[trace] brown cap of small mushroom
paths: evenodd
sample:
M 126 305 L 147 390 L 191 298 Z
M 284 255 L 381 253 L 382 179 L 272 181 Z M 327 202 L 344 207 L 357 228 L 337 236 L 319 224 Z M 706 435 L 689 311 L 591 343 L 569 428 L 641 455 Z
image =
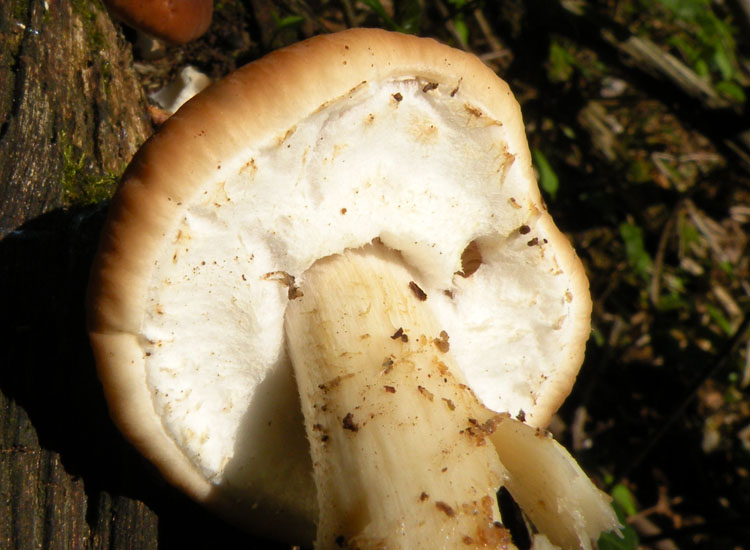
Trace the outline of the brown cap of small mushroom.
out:
M 171 43 L 176 44 L 182 44 L 192 41 L 205 33 L 211 23 L 213 8 L 213 0 L 105 0 L 111 13 L 131 27 Z

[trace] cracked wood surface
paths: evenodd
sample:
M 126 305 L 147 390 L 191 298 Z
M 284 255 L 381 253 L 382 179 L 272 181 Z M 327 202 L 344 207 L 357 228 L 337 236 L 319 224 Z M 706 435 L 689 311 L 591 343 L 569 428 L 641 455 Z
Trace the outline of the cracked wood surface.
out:
M 133 70 L 129 44 L 98 1 L 10 0 L 0 3 L 0 316 L 3 328 L 0 338 L 0 549 L 140 549 L 202 547 L 219 544 L 227 548 L 249 546 L 247 536 L 219 521 L 160 480 L 143 459 L 125 443 L 108 418 L 85 333 L 83 300 L 89 267 L 106 209 L 92 204 L 111 192 L 115 179 L 151 131 L 144 96 Z M 91 192 L 85 186 L 103 182 L 107 185 Z
M 130 58 L 122 38 L 99 3 L 16 0 L 0 4 L 0 236 L 0 292 L 4 324 L 0 384 L 0 547 L 10 549 L 55 548 L 157 548 L 158 523 L 156 514 L 142 501 L 122 493 L 122 459 L 133 454 L 117 437 L 108 422 L 85 341 L 82 301 L 87 265 L 97 235 L 91 222 L 102 218 L 76 209 L 65 210 L 65 178 L 73 176 L 67 162 L 90 174 L 120 171 L 151 130 L 138 82 L 129 68 Z M 88 219 L 90 231 L 84 239 L 75 233 Z

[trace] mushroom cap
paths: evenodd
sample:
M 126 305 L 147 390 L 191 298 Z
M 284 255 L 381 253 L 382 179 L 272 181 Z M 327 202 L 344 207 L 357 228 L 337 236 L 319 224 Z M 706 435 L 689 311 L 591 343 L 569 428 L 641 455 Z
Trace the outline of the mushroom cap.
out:
M 191 41 L 203 35 L 210 25 L 213 11 L 213 0 L 105 0 L 111 13 L 131 27 L 145 32 L 153 36 L 175 44 L 183 44 Z
M 551 220 L 538 191 L 518 105 L 506 83 L 475 57 L 428 39 L 369 29 L 357 29 L 313 38 L 275 52 L 236 71 L 189 101 L 139 150 L 126 171 L 112 203 L 92 272 L 88 300 L 90 337 L 112 417 L 131 442 L 176 486 L 253 530 L 292 540 L 311 540 L 317 515 L 310 463 L 292 370 L 284 348 L 283 318 L 291 287 L 317 259 L 378 240 L 401 254 L 446 330 L 450 347 L 466 381 L 488 408 L 516 415 L 522 411 L 529 425 L 544 427 L 569 392 L 583 358 L 591 307 L 587 279 L 571 245 Z

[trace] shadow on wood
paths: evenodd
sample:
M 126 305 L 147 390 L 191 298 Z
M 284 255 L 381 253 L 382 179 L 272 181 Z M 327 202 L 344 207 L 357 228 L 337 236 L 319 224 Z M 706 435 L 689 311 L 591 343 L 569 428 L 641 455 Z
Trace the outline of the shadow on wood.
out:
M 152 468 L 124 441 L 109 419 L 85 332 L 84 297 L 89 268 L 104 215 L 102 206 L 67 211 L 57 210 L 32 220 L 0 241 L 0 301 L 3 305 L 3 330 L 0 335 L 2 408 L 7 412 L 0 425 L 0 479 L 8 494 L 0 518 L 0 540 L 4 548 L 35 548 L 39 544 L 51 548 L 183 548 L 220 543 L 225 547 L 262 547 L 248 535 L 226 525 L 164 483 Z

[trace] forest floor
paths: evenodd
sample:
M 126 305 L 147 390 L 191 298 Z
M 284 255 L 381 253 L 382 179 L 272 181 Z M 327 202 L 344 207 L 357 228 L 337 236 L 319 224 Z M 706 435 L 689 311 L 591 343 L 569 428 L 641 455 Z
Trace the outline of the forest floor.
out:
M 594 301 L 593 330 L 577 386 L 550 428 L 612 497 L 630 530 L 626 539 L 602 541 L 601 548 L 654 548 L 750 549 L 750 349 L 748 323 L 750 316 L 750 124 L 746 94 L 750 91 L 750 14 L 742 11 L 742 1 L 720 0 L 598 1 L 360 0 L 251 0 L 244 2 L 218 0 L 213 25 L 203 38 L 184 47 L 169 47 L 157 59 L 147 59 L 135 50 L 135 67 L 148 93 L 159 90 L 188 63 L 216 79 L 269 51 L 312 35 L 357 26 L 376 26 L 429 36 L 475 53 L 509 83 L 522 106 L 530 145 L 547 205 L 558 225 L 572 240 L 587 269 Z

